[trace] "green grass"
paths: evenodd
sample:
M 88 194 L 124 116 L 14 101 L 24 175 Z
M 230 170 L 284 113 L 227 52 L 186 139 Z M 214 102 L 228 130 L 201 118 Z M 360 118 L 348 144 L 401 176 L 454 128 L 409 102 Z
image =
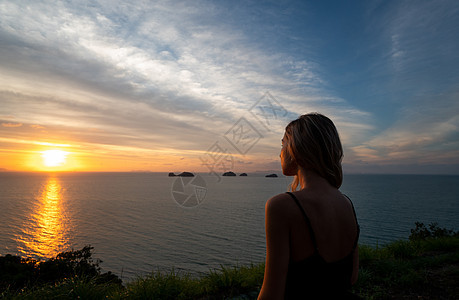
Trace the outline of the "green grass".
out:
M 263 281 L 264 263 L 249 265 L 223 266 L 198 277 L 176 271 L 164 272 L 157 271 L 122 285 L 115 281 L 107 280 L 99 276 L 86 276 L 76 275 L 49 283 L 34 285 L 29 282 L 22 288 L 7 287 L 0 291 L 0 298 L 9 299 L 204 299 L 256 299 Z M 352 291 L 365 299 L 456 299 L 459 294 L 459 236 L 456 234 L 448 236 L 430 236 L 402 241 L 396 241 L 383 246 L 372 247 L 364 245 L 359 246 L 360 261 L 359 278 Z
M 42 285 L 38 287 L 26 288 L 16 292 L 6 290 L 0 297 L 0 298 L 9 299 L 89 299 L 87 300 L 96 299 L 100 299 L 111 298 L 115 299 L 122 294 L 123 290 L 118 284 L 106 284 L 97 283 L 93 278 L 82 278 L 75 276 L 75 277 L 63 280 L 54 284 Z
M 154 272 L 147 276 L 139 278 L 127 284 L 124 292 L 120 298 L 129 299 L 221 299 L 242 298 L 253 299 L 257 296 L 263 280 L 264 264 L 258 264 L 247 266 L 235 266 L 231 267 L 221 266 L 220 269 L 210 271 L 205 275 L 198 278 L 192 277 L 188 274 L 182 274 L 172 271 L 168 273 L 160 272 Z
M 428 238 L 423 240 L 397 241 L 382 247 L 373 248 L 368 246 L 359 246 L 360 262 L 359 279 L 353 290 L 366 299 L 417 299 L 421 297 L 425 299 L 455 299 L 459 293 L 457 286 L 459 279 L 459 236 Z
M 154 272 L 144 277 L 140 277 L 133 281 L 127 284 L 126 288 L 120 298 L 139 299 L 187 299 L 197 297 L 200 291 L 199 290 L 198 281 L 192 278 L 187 274 L 178 274 L 173 269 L 170 273 Z
M 263 279 L 264 271 L 264 264 L 253 264 L 249 266 L 242 266 L 226 267 L 222 266 L 219 270 L 212 271 L 207 275 L 201 278 L 201 283 L 207 297 L 217 297 L 220 299 L 235 297 L 241 295 L 250 295 L 256 293 L 260 290 Z

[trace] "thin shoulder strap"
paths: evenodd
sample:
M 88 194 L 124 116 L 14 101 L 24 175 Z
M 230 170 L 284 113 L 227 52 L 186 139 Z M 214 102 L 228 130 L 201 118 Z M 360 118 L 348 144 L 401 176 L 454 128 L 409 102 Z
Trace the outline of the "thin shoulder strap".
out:
M 314 248 L 317 253 L 318 249 L 318 248 L 314 232 L 312 228 L 311 223 L 305 211 L 294 194 L 290 192 L 286 192 L 294 199 L 295 202 L 298 206 L 299 207 L 308 226 L 311 238 Z
M 349 197 L 347 195 L 343 194 L 349 201 L 352 207 L 355 220 L 357 227 L 357 235 L 354 244 L 354 250 L 357 246 L 360 233 L 360 226 L 358 222 L 355 210 L 353 203 Z

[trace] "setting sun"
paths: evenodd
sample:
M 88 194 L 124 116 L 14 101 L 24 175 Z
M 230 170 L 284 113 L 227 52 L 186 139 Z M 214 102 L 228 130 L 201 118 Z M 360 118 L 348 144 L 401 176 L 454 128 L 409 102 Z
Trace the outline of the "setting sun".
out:
M 42 156 L 44 165 L 47 167 L 53 167 L 62 166 L 66 161 L 66 157 L 68 154 L 68 152 L 60 150 L 47 150 L 42 152 Z

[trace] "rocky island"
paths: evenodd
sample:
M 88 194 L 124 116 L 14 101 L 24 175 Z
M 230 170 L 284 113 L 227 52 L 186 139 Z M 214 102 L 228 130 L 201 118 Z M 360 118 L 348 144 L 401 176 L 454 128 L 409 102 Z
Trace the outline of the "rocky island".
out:
M 195 175 L 193 173 L 189 172 L 183 172 L 179 174 L 176 176 L 185 177 L 194 177 Z
M 268 174 L 270 175 L 266 175 L 265 177 L 278 177 L 277 174 Z
M 222 177 L 223 176 L 236 176 L 236 174 L 234 172 L 230 171 L 228 172 L 223 173 Z

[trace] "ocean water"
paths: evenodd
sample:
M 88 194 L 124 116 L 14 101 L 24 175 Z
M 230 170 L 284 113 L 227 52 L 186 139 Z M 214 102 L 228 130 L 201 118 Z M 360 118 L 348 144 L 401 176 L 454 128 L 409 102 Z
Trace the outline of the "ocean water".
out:
M 166 173 L 14 173 L 2 172 L 0 176 L 0 255 L 13 254 L 37 258 L 49 258 L 62 251 L 81 248 L 89 244 L 94 247 L 94 257 L 102 260 L 102 269 L 122 276 L 123 280 L 129 280 L 155 270 L 168 271 L 172 269 L 198 274 L 220 266 L 263 262 L 265 257 L 264 203 L 272 196 L 286 191 L 291 178 L 282 177 L 272 178 L 251 174 L 246 177 L 218 177 L 204 173 L 194 178 L 168 177 Z M 361 228 L 360 244 L 381 245 L 397 239 L 407 239 L 417 220 L 425 223 L 438 222 L 440 226 L 459 230 L 459 176 L 401 175 L 345 175 L 341 191 L 350 197 L 354 204 Z

